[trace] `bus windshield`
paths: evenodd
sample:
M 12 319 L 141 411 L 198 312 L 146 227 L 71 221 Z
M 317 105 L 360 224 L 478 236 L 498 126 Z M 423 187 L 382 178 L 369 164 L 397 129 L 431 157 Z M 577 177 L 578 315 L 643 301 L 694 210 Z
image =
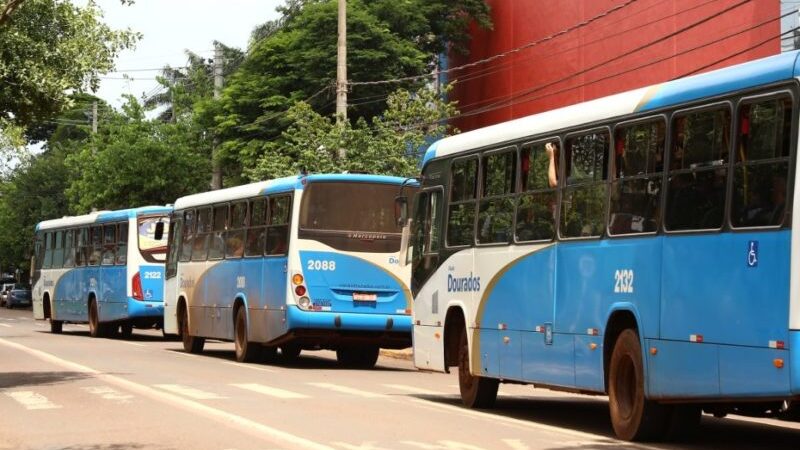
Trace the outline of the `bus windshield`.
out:
M 317 182 L 310 184 L 305 188 L 301 205 L 299 231 L 299 238 L 317 240 L 338 250 L 349 251 L 386 253 L 399 251 L 401 230 L 396 221 L 394 210 L 394 199 L 399 193 L 399 185 L 356 182 Z
M 141 254 L 146 261 L 151 262 L 164 262 L 166 258 L 168 235 L 169 216 L 147 216 L 138 218 L 138 246 Z

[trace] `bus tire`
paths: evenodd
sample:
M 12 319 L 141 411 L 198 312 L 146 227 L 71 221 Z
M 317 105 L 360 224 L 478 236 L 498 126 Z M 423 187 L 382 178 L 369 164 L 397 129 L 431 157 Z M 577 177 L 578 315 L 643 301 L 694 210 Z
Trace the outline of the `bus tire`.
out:
M 184 350 L 189 353 L 198 354 L 202 352 L 204 346 L 205 338 L 192 336 L 189 331 L 188 322 L 188 316 L 186 307 L 180 309 L 179 322 L 181 333 L 181 337 Z
M 130 339 L 132 336 L 133 329 L 133 325 L 130 323 L 124 323 L 120 325 L 121 334 L 121 338 L 126 339 Z
M 106 335 L 106 326 L 100 323 L 99 320 L 97 308 L 97 304 L 95 299 L 90 299 L 89 306 L 89 326 L 90 336 L 94 338 L 103 337 Z
M 667 407 L 646 399 L 644 389 L 644 377 L 641 347 L 638 334 L 635 330 L 628 328 L 619 335 L 613 349 L 609 365 L 609 406 L 612 425 L 616 435 L 619 439 L 631 441 L 656 440 L 663 437 L 669 424 L 669 411 Z
M 291 361 L 299 357 L 300 353 L 301 353 L 302 349 L 299 345 L 291 343 L 280 346 L 281 356 L 283 360 Z
M 459 387 L 463 405 L 472 408 L 491 408 L 495 403 L 499 384 L 498 380 L 474 375 L 470 371 L 470 361 L 466 327 L 462 327 L 459 344 L 458 361 Z
M 237 362 L 253 362 L 257 360 L 261 349 L 259 344 L 250 342 L 248 340 L 248 335 L 247 331 L 248 327 L 247 320 L 246 311 L 244 306 L 241 306 L 237 309 L 235 323 L 235 337 L 234 341 L 235 345 L 235 354 Z
M 61 334 L 63 331 L 63 323 L 62 321 L 50 319 L 50 332 L 54 334 Z

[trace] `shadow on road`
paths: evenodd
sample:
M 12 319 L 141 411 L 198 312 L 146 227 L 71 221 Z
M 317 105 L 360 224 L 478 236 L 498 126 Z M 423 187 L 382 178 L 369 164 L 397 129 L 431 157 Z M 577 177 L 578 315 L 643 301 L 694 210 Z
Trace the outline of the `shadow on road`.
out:
M 590 398 L 555 399 L 548 397 L 535 397 L 513 398 L 499 396 L 494 408 L 481 411 L 487 414 L 487 419 L 491 420 L 492 415 L 582 432 L 596 435 L 602 440 L 593 442 L 578 442 L 551 447 L 547 450 L 593 450 L 628 447 L 615 438 L 610 421 L 607 402 Z M 800 430 L 766 423 L 758 423 L 730 418 L 719 419 L 704 414 L 697 435 L 676 441 L 643 443 L 649 447 L 674 450 L 708 450 L 715 449 L 738 450 L 764 449 L 775 450 L 797 450 L 800 446 Z M 460 399 L 454 396 L 412 395 L 416 398 L 440 404 L 462 407 Z M 631 444 L 632 448 L 636 448 L 636 444 Z
M 135 330 L 133 334 L 129 339 L 123 339 L 119 334 L 107 337 L 97 339 L 116 340 L 123 340 L 133 342 L 164 342 L 165 340 L 163 337 L 143 334 L 137 334 Z M 87 338 L 91 338 L 90 334 L 88 330 L 65 330 L 57 336 L 67 336 Z M 50 335 L 54 334 L 47 330 L 34 330 L 38 333 Z
M 90 378 L 92 375 L 87 373 L 62 371 L 60 372 L 14 372 L 0 373 L 0 389 L 14 388 L 28 386 L 36 386 L 51 385 Z
M 279 352 L 275 357 L 263 362 L 251 363 L 240 363 L 243 364 L 253 364 L 257 366 L 261 365 L 268 367 L 272 366 L 293 369 L 311 370 L 315 369 L 338 370 L 358 370 L 340 366 L 336 360 L 329 358 L 316 355 L 314 351 L 303 351 L 299 357 L 287 359 L 282 357 Z M 200 356 L 206 356 L 217 359 L 235 362 L 235 353 L 233 350 L 211 349 L 205 349 Z M 367 370 L 381 372 L 415 372 L 417 370 L 394 367 L 390 367 L 377 365 L 372 369 L 364 369 Z M 169 348 L 167 351 L 182 353 L 183 349 Z

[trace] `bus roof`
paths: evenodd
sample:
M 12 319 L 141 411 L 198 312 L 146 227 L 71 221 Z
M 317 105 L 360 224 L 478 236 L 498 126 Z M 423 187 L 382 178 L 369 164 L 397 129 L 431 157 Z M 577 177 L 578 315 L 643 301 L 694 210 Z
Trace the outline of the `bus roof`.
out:
M 172 210 L 172 206 L 145 206 L 141 207 L 110 211 L 108 210 L 98 211 L 83 215 L 77 216 L 67 216 L 57 219 L 48 220 L 40 222 L 36 225 L 36 231 L 84 225 L 89 224 L 110 222 L 128 218 L 133 218 L 139 215 L 154 214 L 169 214 Z
M 392 184 L 399 185 L 408 179 L 400 177 L 378 175 L 341 173 L 343 174 L 322 174 L 300 175 L 259 182 L 218 190 L 199 193 L 182 197 L 175 201 L 175 209 L 180 210 L 193 207 L 249 198 L 276 193 L 285 192 L 303 188 L 305 184 L 316 182 L 354 182 Z
M 433 159 L 504 142 L 508 142 L 548 132 L 634 113 L 648 111 L 771 83 L 790 80 L 800 75 L 798 58 L 799 50 L 773 56 L 651 86 L 637 89 L 493 125 L 442 139 L 431 145 L 424 156 L 423 166 Z

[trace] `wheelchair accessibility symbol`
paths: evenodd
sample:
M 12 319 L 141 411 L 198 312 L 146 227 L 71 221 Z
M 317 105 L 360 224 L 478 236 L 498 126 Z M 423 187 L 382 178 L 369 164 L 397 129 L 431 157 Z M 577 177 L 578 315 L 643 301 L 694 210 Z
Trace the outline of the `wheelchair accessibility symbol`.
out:
M 749 241 L 748 245 L 747 260 L 747 267 L 756 267 L 758 264 L 758 241 Z

